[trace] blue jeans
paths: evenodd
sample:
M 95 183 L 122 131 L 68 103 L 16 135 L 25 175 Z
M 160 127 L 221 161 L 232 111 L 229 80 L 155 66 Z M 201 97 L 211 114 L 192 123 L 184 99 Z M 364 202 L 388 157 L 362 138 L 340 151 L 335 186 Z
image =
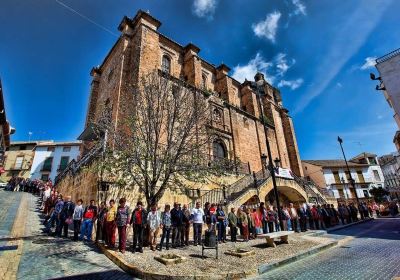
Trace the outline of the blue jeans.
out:
M 222 222 L 218 222 L 218 241 L 223 241 L 225 240 L 226 228 L 225 224 Z
M 85 235 L 87 239 L 87 240 L 91 241 L 92 231 L 93 227 L 93 223 L 92 219 L 84 219 L 82 223 L 81 228 L 80 238 L 82 241 Z
M 288 231 L 291 231 L 292 230 L 291 221 L 289 218 L 287 221 L 288 227 Z
M 45 228 L 46 226 L 46 232 L 49 233 L 51 232 L 51 228 L 53 223 L 55 222 L 56 224 L 56 228 L 60 226 L 60 222 L 61 222 L 59 218 L 58 220 L 58 214 L 57 214 L 53 212 L 50 217 L 50 218 L 47 222 Z

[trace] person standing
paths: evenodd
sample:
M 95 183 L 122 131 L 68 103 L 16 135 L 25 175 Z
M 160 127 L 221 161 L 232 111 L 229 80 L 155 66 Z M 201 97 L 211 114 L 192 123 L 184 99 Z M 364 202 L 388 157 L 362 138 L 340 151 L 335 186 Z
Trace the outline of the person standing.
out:
M 262 229 L 264 234 L 268 233 L 268 226 L 267 215 L 267 211 L 265 207 L 265 203 L 263 202 L 261 202 L 259 208 L 259 213 L 260 219 L 262 223 Z
M 72 222 L 72 217 L 74 210 L 75 205 L 74 204 L 71 200 L 71 196 L 66 196 L 63 206 L 63 208 L 60 214 L 60 222 L 61 226 L 59 228 L 57 233 L 55 234 L 60 238 L 63 230 L 63 236 L 64 238 L 68 238 L 68 230 L 69 226 L 73 221 Z
M 289 206 L 289 213 L 291 221 L 292 229 L 293 231 L 298 232 L 299 232 L 298 225 L 298 218 L 299 220 L 298 214 L 296 210 L 293 205 L 293 203 L 290 203 Z
M 244 241 L 249 241 L 249 236 L 248 223 L 248 219 L 246 213 L 240 208 L 238 208 L 237 215 L 238 219 L 240 220 L 241 226 L 241 232 L 243 240 Z
M 147 218 L 147 225 L 149 229 L 149 238 L 148 242 L 152 251 L 155 251 L 157 238 L 161 224 L 161 217 L 159 211 L 157 211 L 157 205 L 152 203 L 151 207 L 151 211 L 148 213 Z
M 237 217 L 235 213 L 235 208 L 231 208 L 231 212 L 228 215 L 228 220 L 230 229 L 231 241 L 232 242 L 236 242 L 237 240 L 237 227 L 238 221 Z
M 192 209 L 191 214 L 191 221 L 193 225 L 194 245 L 195 246 L 202 244 L 202 239 L 201 241 L 202 235 L 202 230 L 203 222 L 205 218 L 205 214 L 203 210 L 200 206 L 200 202 L 196 202 L 196 206 Z
M 306 227 L 307 221 L 306 212 L 303 206 L 301 205 L 298 206 L 297 212 L 299 216 L 300 224 L 300 228 L 301 232 L 303 232 L 307 231 Z
M 85 235 L 87 241 L 91 241 L 92 237 L 93 225 L 96 219 L 97 213 L 97 207 L 95 204 L 95 200 L 90 200 L 90 205 L 85 208 L 83 216 L 83 221 L 81 226 L 81 230 L 80 239 L 84 240 Z
M 126 249 L 126 237 L 127 225 L 129 224 L 129 220 L 130 212 L 129 208 L 126 204 L 126 199 L 122 197 L 119 201 L 119 207 L 118 205 L 115 221 L 118 228 L 119 244 L 118 248 L 121 253 L 124 254 Z
M 221 242 L 225 243 L 226 241 L 226 217 L 221 204 L 219 204 L 216 211 L 216 215 L 218 232 L 218 242 L 221 243 Z
M 82 205 L 83 201 L 82 199 L 79 199 L 74 209 L 73 216 L 74 234 L 73 241 L 78 241 L 78 236 L 80 232 L 82 217 L 83 219 L 83 214 L 84 210 Z
M 274 225 L 275 219 L 275 215 L 273 211 L 273 207 L 269 205 L 267 213 L 268 225 L 268 229 L 269 233 L 275 232 L 274 231 Z
M 105 241 L 106 238 L 105 221 L 107 210 L 106 204 L 105 202 L 101 202 L 97 217 L 97 221 L 96 236 L 95 241 L 96 243 L 102 240 Z
M 161 221 L 162 235 L 159 247 L 159 250 L 162 251 L 164 240 L 166 241 L 166 250 L 169 250 L 169 245 L 171 229 L 171 220 L 170 205 L 168 204 L 166 204 L 164 210 L 164 211 L 161 215 Z
M 145 209 L 143 209 L 143 205 L 141 201 L 138 201 L 137 204 L 136 209 L 133 211 L 132 216 L 130 222 L 133 226 L 134 231 L 133 238 L 133 245 L 132 251 L 133 253 L 138 252 L 143 253 L 143 232 L 145 227 L 147 223 L 147 213 Z
M 104 227 L 105 225 L 105 243 L 107 247 L 114 248 L 115 246 L 115 240 L 116 224 L 115 220 L 117 212 L 117 207 L 116 207 L 114 199 L 109 200 L 109 206 L 106 213 Z
M 183 209 L 183 231 L 181 234 L 181 243 L 187 246 L 189 245 L 189 241 L 190 225 L 190 218 L 191 214 L 188 208 L 187 204 L 184 204 Z
M 314 229 L 318 230 L 320 229 L 319 222 L 319 218 L 318 211 L 316 205 L 313 205 L 310 211 L 311 213 L 310 219 L 311 219 L 314 226 L 313 230 Z
M 64 202 L 60 193 L 55 199 L 56 199 L 55 205 L 52 213 L 51 214 L 49 219 L 46 224 L 46 228 L 45 232 L 46 232 L 49 234 L 51 234 L 51 229 L 54 223 L 56 224 L 56 233 L 57 233 L 59 229 L 57 228 L 61 227 L 60 216 L 60 214 L 63 208 Z
M 172 247 L 175 248 L 180 246 L 181 237 L 180 236 L 181 230 L 180 230 L 183 225 L 183 213 L 179 206 L 179 204 L 175 202 L 174 207 L 171 211 L 171 215 L 172 233 Z

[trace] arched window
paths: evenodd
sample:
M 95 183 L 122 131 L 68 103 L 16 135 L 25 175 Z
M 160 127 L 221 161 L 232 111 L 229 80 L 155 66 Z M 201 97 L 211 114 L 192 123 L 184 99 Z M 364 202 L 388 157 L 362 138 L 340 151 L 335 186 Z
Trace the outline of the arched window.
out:
M 171 60 L 167 55 L 163 55 L 162 59 L 162 63 L 161 67 L 163 72 L 170 73 L 171 67 Z
M 223 142 L 219 140 L 215 140 L 213 143 L 213 156 L 214 160 L 219 160 L 227 158 L 227 154 L 225 146 Z

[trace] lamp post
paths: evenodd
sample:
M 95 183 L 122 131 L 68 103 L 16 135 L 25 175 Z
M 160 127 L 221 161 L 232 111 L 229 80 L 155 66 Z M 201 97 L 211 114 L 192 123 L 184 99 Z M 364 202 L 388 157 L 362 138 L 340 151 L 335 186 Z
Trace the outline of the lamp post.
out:
M 255 82 L 251 84 L 252 88 L 255 89 L 256 94 L 259 108 L 260 118 L 263 125 L 264 131 L 266 148 L 267 150 L 268 164 L 270 168 L 270 172 L 271 174 L 274 192 L 278 214 L 279 221 L 280 225 L 280 229 L 283 226 L 282 215 L 280 206 L 278 193 L 275 174 L 273 166 L 272 156 L 269 142 L 268 138 L 267 127 L 265 119 L 264 110 L 262 105 L 262 101 L 261 97 L 266 95 L 264 91 L 265 82 L 263 74 L 258 72 L 254 78 Z M 264 159 L 266 163 L 266 161 L 265 154 Z M 261 159 L 263 160 L 263 155 Z
M 349 174 L 349 180 L 351 185 L 352 185 L 355 195 L 357 203 L 357 205 L 360 205 L 358 196 L 355 185 L 355 182 L 352 177 L 348 164 L 344 151 L 343 147 L 342 145 L 343 141 L 338 135 L 338 137 L 337 139 L 340 145 L 343 156 L 346 164 L 347 170 Z

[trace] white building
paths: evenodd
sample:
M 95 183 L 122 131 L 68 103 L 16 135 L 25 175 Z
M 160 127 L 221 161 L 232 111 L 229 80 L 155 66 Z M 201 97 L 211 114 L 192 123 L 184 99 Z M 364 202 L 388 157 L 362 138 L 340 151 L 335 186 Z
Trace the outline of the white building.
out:
M 71 160 L 76 160 L 80 154 L 80 148 L 81 142 L 76 141 L 68 142 L 56 142 L 50 141 L 39 143 L 35 148 L 35 153 L 32 165 L 31 172 L 31 179 L 38 179 L 46 181 L 50 178 L 53 182 L 58 173 L 65 169 Z
M 394 111 L 394 118 L 399 128 L 394 137 L 394 142 L 398 151 L 400 151 L 400 49 L 398 49 L 381 57 L 376 60 L 376 67 L 381 77 L 374 78 L 382 83 L 377 86 L 377 90 L 382 90 L 385 97 L 389 105 Z
M 369 190 L 375 187 L 384 187 L 384 177 L 381 169 L 378 163 L 377 156 L 369 153 L 363 153 L 348 161 L 348 165 L 350 170 L 350 174 L 348 173 L 345 161 L 343 160 L 302 160 L 302 164 L 305 177 L 313 181 L 322 188 L 326 188 L 333 191 L 334 196 L 338 199 L 351 199 L 355 198 L 355 194 L 351 184 L 350 178 L 354 179 L 358 198 L 366 198 L 370 197 Z
M 385 179 L 385 188 L 391 193 L 391 197 L 399 199 L 400 197 L 400 152 L 396 152 L 391 154 L 382 156 L 378 159 Z

